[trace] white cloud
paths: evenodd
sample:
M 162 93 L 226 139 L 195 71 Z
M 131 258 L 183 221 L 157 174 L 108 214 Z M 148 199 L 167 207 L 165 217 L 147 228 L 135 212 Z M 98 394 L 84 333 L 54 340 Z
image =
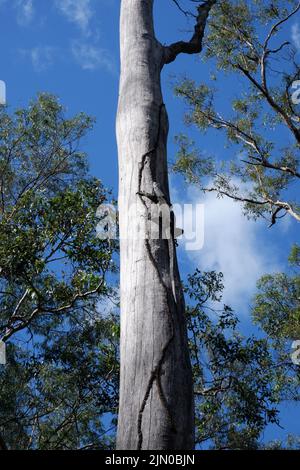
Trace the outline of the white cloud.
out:
M 91 5 L 91 0 L 55 0 L 55 5 L 59 10 L 67 19 L 69 21 L 77 25 L 83 33 L 87 35 L 90 34 L 89 26 L 93 13 Z
M 36 72 L 42 72 L 48 69 L 52 65 L 54 60 L 54 56 L 56 52 L 56 49 L 50 46 L 38 46 L 31 49 L 24 49 L 20 50 L 21 55 L 27 58 L 29 58 Z
M 31 23 L 34 17 L 35 13 L 33 2 L 33 0 L 16 0 L 15 5 L 15 7 L 17 11 L 17 21 L 21 26 L 25 26 Z
M 74 58 L 81 68 L 85 70 L 94 70 L 100 68 L 106 68 L 109 72 L 114 73 L 115 69 L 114 62 L 109 52 L 102 48 L 86 43 L 79 41 L 73 41 L 71 50 Z
M 4 81 L 0 80 L 0 105 L 5 105 L 6 103 L 6 85 Z
M 34 0 L 14 0 L 14 2 L 9 2 L 16 11 L 16 18 L 18 23 L 22 26 L 26 26 L 31 23 L 35 15 Z M 7 3 L 7 0 L 0 0 L 0 7 L 6 3 Z
M 79 41 L 73 41 L 70 46 L 70 50 L 49 46 L 37 46 L 30 49 L 19 49 L 18 53 L 22 58 L 27 60 L 29 59 L 33 67 L 36 72 L 43 72 L 49 69 L 53 65 L 55 61 L 62 61 L 66 62 L 66 58 L 70 55 L 77 64 L 79 66 L 84 70 L 90 70 L 90 71 L 103 68 L 114 75 L 115 73 L 115 64 L 109 52 L 104 49 L 88 44 L 82 43 Z
M 295 23 L 292 27 L 292 39 L 294 43 L 298 50 L 299 48 L 300 50 L 300 27 L 298 23 Z
M 204 203 L 205 212 L 204 235 L 204 247 L 198 251 L 186 251 L 190 266 L 190 273 L 196 266 L 205 271 L 214 270 L 224 273 L 224 283 L 225 287 L 223 301 L 237 310 L 242 310 L 247 312 L 247 308 L 255 291 L 257 281 L 264 273 L 277 271 L 278 267 L 276 257 L 269 246 L 264 242 L 267 228 L 265 224 L 248 220 L 242 212 L 241 205 L 227 198 L 218 199 L 213 193 L 205 195 L 194 190 L 190 190 L 189 195 L 193 204 Z

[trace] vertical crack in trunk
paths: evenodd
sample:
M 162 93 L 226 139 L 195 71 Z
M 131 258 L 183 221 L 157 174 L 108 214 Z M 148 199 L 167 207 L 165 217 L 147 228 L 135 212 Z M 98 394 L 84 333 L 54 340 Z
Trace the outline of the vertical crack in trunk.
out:
M 138 416 L 138 450 L 142 449 L 143 440 L 142 423 L 143 414 L 154 383 L 156 382 L 160 399 L 167 413 L 170 423 L 172 432 L 176 433 L 176 427 L 169 404 L 164 393 L 161 381 L 161 370 L 168 350 L 175 337 L 175 331 L 173 315 L 173 308 L 172 304 L 174 300 L 169 287 L 165 284 L 155 259 L 152 253 L 149 238 L 151 235 L 149 231 L 147 232 L 145 240 L 146 251 L 158 277 L 161 285 L 165 291 L 167 297 L 168 311 L 171 328 L 171 333 L 170 337 L 167 341 L 162 350 L 160 358 L 156 367 L 152 370 Z M 155 156 L 159 145 L 161 129 L 161 119 L 162 111 L 165 105 L 161 103 L 159 111 L 157 138 L 154 147 L 149 151 L 144 154 L 141 160 L 138 179 L 138 193 L 140 200 L 145 208 L 147 218 L 149 218 L 149 209 L 143 197 L 152 197 L 142 191 L 142 180 L 146 159 L 152 156 Z M 169 252 L 170 266 L 170 271 L 173 265 L 171 252 Z M 170 239 L 168 246 L 173 243 Z

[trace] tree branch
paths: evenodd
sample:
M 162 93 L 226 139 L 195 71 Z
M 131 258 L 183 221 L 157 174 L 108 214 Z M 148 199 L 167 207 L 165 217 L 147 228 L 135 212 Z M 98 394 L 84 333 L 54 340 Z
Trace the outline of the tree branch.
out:
M 271 29 L 264 43 L 263 48 L 263 53 L 260 61 L 261 63 L 261 74 L 263 87 L 266 92 L 268 92 L 267 78 L 266 69 L 266 65 L 267 59 L 270 54 L 279 52 L 285 46 L 290 44 L 288 41 L 283 43 L 281 46 L 274 50 L 268 49 L 269 44 L 271 39 L 281 25 L 285 23 L 297 13 L 300 9 L 300 1 L 296 8 L 289 14 L 284 18 L 277 22 Z
M 174 61 L 180 53 L 191 54 L 196 54 L 201 52 L 202 48 L 202 43 L 205 29 L 207 21 L 211 8 L 215 5 L 217 0 L 207 0 L 197 7 L 197 11 L 196 22 L 194 29 L 194 33 L 190 41 L 179 41 L 172 44 L 164 47 L 164 64 L 168 64 Z
M 273 109 L 275 111 L 281 116 L 288 127 L 293 134 L 298 144 L 300 144 L 300 133 L 298 129 L 294 125 L 291 119 L 282 107 L 278 104 L 276 102 L 266 89 L 251 75 L 249 71 L 239 64 L 238 63 L 237 67 L 250 81 L 262 94 L 266 99 L 269 104 Z
M 6 342 L 9 338 L 17 332 L 22 330 L 29 326 L 34 319 L 38 316 L 46 313 L 55 314 L 60 314 L 74 307 L 77 301 L 86 299 L 86 298 L 99 293 L 104 284 L 105 279 L 103 278 L 99 284 L 97 285 L 95 289 L 87 291 L 82 293 L 78 293 L 71 299 L 69 303 L 56 308 L 51 308 L 44 305 L 38 305 L 31 313 L 29 317 L 20 318 L 20 323 L 15 326 L 10 326 L 0 339 L 2 342 Z M 13 318 L 16 319 L 16 317 Z
M 215 192 L 221 196 L 225 196 L 236 201 L 255 205 L 260 206 L 269 206 L 275 210 L 272 213 L 272 219 L 270 227 L 274 225 L 279 217 L 277 217 L 280 211 L 284 210 L 292 216 L 296 221 L 300 222 L 300 214 L 296 212 L 291 204 L 287 202 L 278 200 L 274 200 L 268 197 L 266 200 L 259 200 L 246 197 L 246 196 L 234 194 L 216 187 L 202 188 L 203 192 Z

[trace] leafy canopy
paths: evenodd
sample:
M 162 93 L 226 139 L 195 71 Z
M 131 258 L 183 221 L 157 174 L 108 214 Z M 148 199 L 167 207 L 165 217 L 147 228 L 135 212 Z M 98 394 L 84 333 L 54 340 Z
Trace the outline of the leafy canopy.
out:
M 117 401 L 117 349 L 114 338 L 118 335 L 118 323 L 109 311 L 101 315 L 101 302 L 110 302 L 111 296 L 117 301 L 113 288 L 116 267 L 114 261 L 115 243 L 98 237 L 96 228 L 99 220 L 96 214 L 98 207 L 107 204 L 109 195 L 99 180 L 89 176 L 86 155 L 80 149 L 80 142 L 92 125 L 92 119 L 82 114 L 67 119 L 63 107 L 55 97 L 43 93 L 25 109 L 21 109 L 10 114 L 5 107 L 1 109 L 0 124 L 0 339 L 7 343 L 7 365 L 0 368 L 1 395 L 0 418 L 0 433 L 5 446 L 10 448 L 59 449 L 111 446 L 111 439 L 104 431 L 114 417 Z M 107 412 L 111 418 L 104 419 Z
M 292 216 L 295 220 L 300 221 L 300 213 L 298 196 L 300 175 L 299 166 L 300 123 L 299 108 L 295 102 L 295 81 L 299 79 L 299 68 L 297 49 L 285 38 L 290 34 L 289 25 L 300 13 L 300 3 L 293 1 L 260 1 L 248 2 L 243 0 L 217 2 L 209 21 L 209 32 L 206 38 L 206 59 L 212 60 L 214 70 L 210 81 L 198 84 L 187 78 L 176 87 L 176 93 L 185 100 L 188 106 L 186 120 L 188 124 L 194 125 L 203 133 L 210 130 L 218 133 L 220 141 L 231 149 L 232 158 L 222 160 L 204 155 L 197 147 L 184 136 L 179 137 L 179 153 L 173 169 L 177 172 L 183 174 L 188 181 L 198 185 L 205 191 L 214 191 L 220 197 L 228 197 L 240 202 L 249 217 L 266 217 L 272 226 L 279 219 L 287 215 Z M 222 85 L 230 76 L 232 96 L 227 98 L 228 106 L 221 105 Z

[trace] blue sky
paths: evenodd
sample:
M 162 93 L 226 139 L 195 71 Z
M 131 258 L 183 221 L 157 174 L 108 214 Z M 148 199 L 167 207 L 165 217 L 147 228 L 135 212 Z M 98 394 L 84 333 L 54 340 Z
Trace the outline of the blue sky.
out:
M 118 96 L 119 54 L 118 22 L 119 18 L 119 0 L 0 0 L 0 17 L 1 37 L 0 48 L 1 60 L 0 79 L 6 81 L 8 105 L 12 107 L 25 106 L 38 92 L 45 91 L 58 95 L 70 114 L 83 111 L 96 117 L 97 121 L 94 129 L 84 142 L 84 147 L 89 154 L 91 172 L 102 180 L 117 196 L 117 152 L 115 138 L 115 116 Z M 266 272 L 287 269 L 286 259 L 292 242 L 299 241 L 298 228 L 293 220 L 287 219 L 268 230 L 266 222 L 250 222 L 243 216 L 239 206 L 228 200 L 217 200 L 212 194 L 205 197 L 194 189 L 187 189 L 178 177 L 171 176 L 171 188 L 174 202 L 204 203 L 205 213 L 204 233 L 205 239 L 203 250 L 188 253 L 180 243 L 179 255 L 183 276 L 197 267 L 207 270 L 214 269 L 223 271 L 225 276 L 225 287 L 224 299 L 239 312 L 244 332 L 253 331 L 249 317 L 249 310 L 257 278 Z M 198 57 L 183 56 L 164 70 L 163 75 L 164 96 L 170 120 L 169 160 L 175 155 L 174 136 L 183 130 L 182 118 L 186 106 L 174 96 L 172 86 L 175 80 L 185 75 L 193 78 L 197 81 L 208 80 L 213 64 L 201 62 Z M 157 35 L 164 44 L 185 36 L 185 32 L 190 26 L 174 6 L 170 0 L 158 0 L 155 9 Z M 209 133 L 205 139 L 191 130 L 199 146 L 207 152 L 221 158 L 224 154 L 224 142 L 213 133 Z M 267 438 L 283 435 L 290 431 L 296 431 L 298 419 L 293 418 L 293 412 L 285 407 L 282 412 L 284 431 L 272 428 L 267 433 Z M 300 50 L 300 17 L 293 20 L 287 33 Z M 227 107 L 234 84 L 231 79 L 224 77 L 221 106 Z

